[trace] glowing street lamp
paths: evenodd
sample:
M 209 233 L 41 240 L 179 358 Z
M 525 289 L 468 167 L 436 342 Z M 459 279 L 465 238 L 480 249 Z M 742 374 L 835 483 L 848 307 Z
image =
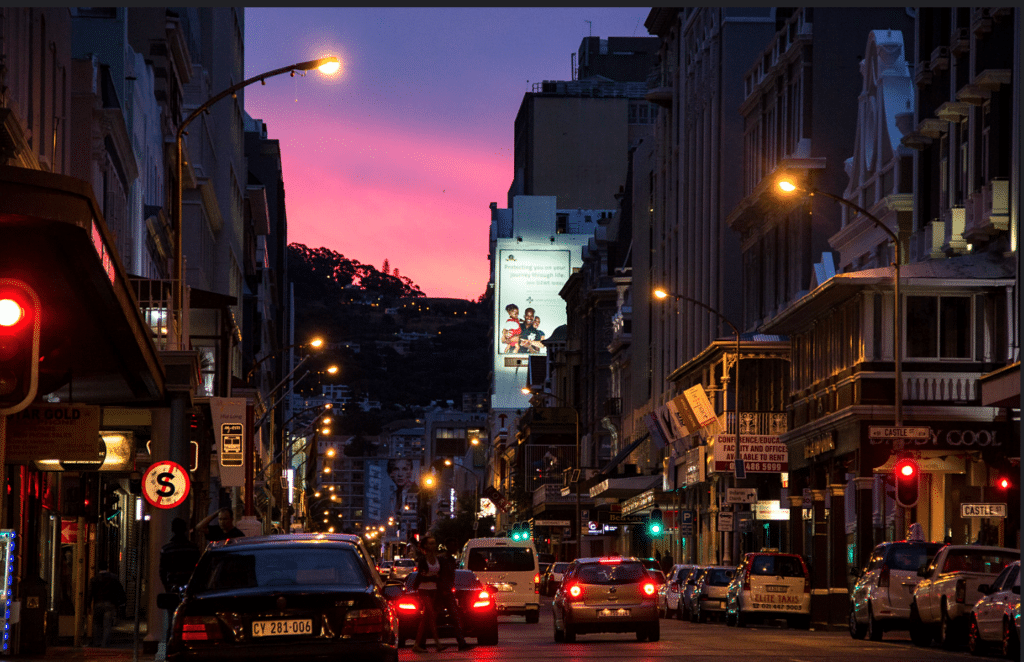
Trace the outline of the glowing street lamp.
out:
M 852 209 L 874 223 L 888 235 L 894 246 L 894 281 L 893 330 L 894 386 L 894 415 L 896 428 L 903 426 L 902 398 L 902 373 L 900 302 L 900 266 L 902 261 L 902 250 L 898 235 L 877 217 L 859 205 L 843 197 L 808 186 L 799 185 L 793 178 L 784 176 L 777 181 L 778 190 L 785 194 L 803 193 L 811 197 L 820 194 Z

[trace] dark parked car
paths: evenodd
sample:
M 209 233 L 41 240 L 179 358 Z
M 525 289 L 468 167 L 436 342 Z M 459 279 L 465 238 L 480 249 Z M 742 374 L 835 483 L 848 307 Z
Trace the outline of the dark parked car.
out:
M 455 581 L 456 598 L 460 608 L 463 635 L 468 638 L 476 638 L 479 645 L 496 645 L 498 641 L 497 607 L 493 594 L 493 588 L 482 584 L 471 570 L 456 570 Z M 415 640 L 421 616 L 421 607 L 417 593 L 413 588 L 417 572 L 412 572 L 406 580 L 403 592 L 394 601 L 397 607 L 399 622 L 398 646 L 402 648 L 407 640 Z M 441 638 L 453 637 L 453 615 L 447 612 L 440 615 L 438 633 Z M 431 636 L 428 628 L 427 637 Z
M 378 575 L 371 569 L 355 543 L 331 534 L 291 534 L 236 538 L 211 544 L 201 557 L 184 594 L 161 594 L 157 601 L 162 608 L 176 607 L 167 648 L 168 661 L 218 660 L 332 660 L 360 657 L 396 662 L 399 623 L 396 610 L 386 598 Z

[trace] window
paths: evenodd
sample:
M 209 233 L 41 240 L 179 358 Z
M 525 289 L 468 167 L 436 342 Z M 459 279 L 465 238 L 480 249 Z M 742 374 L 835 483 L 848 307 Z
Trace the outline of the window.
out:
M 971 358 L 971 301 L 969 297 L 957 296 L 941 297 L 913 296 L 907 297 L 906 314 L 906 329 L 914 332 L 906 334 L 907 358 L 944 358 L 967 359 Z

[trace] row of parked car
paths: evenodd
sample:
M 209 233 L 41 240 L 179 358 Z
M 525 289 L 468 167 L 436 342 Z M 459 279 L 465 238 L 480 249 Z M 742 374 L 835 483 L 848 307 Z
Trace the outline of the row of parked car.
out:
M 857 580 L 851 593 L 849 627 L 851 636 L 858 639 L 882 640 L 885 630 L 909 630 L 913 643 L 927 647 L 933 640 L 951 650 L 966 643 L 973 654 L 994 648 L 1013 660 L 1019 656 L 1020 628 L 1020 550 L 1010 548 L 978 545 L 956 545 L 916 540 L 881 543 L 873 550 L 865 568 L 853 570 Z

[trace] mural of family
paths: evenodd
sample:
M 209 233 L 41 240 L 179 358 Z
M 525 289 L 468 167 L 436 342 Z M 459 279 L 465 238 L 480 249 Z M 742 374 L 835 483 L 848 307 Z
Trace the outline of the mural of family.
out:
M 505 309 L 508 317 L 503 326 L 501 340 L 503 347 L 503 353 L 515 353 L 544 354 L 546 349 L 542 342 L 546 336 L 540 328 L 541 318 L 537 316 L 534 308 L 526 308 L 521 319 L 519 309 L 516 304 L 508 304 Z

